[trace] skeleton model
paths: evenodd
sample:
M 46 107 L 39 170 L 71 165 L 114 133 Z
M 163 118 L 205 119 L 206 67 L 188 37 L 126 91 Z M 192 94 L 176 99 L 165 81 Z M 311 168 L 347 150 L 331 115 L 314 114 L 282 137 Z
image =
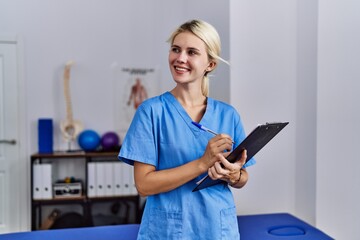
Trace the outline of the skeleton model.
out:
M 66 104 L 66 120 L 63 120 L 60 124 L 60 128 L 64 138 L 68 143 L 68 149 L 70 152 L 71 148 L 71 144 L 76 138 L 79 133 L 83 130 L 83 126 L 81 122 L 73 119 L 73 115 L 72 108 L 70 92 L 70 72 L 71 66 L 75 63 L 72 61 L 68 61 L 65 65 L 63 80 L 64 80 L 64 93 Z

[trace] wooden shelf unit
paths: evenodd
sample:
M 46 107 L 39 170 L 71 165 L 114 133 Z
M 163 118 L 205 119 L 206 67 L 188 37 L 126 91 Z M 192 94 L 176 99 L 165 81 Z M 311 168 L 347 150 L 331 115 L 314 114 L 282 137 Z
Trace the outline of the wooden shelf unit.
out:
M 129 201 L 134 203 L 135 207 L 135 218 L 136 223 L 139 223 L 141 219 L 140 212 L 140 195 L 118 196 L 112 196 L 90 197 L 87 196 L 88 170 L 88 163 L 95 161 L 118 161 L 117 158 L 118 152 L 86 152 L 80 151 L 78 152 L 55 152 L 51 154 L 46 154 L 38 153 L 31 155 L 31 227 L 32 230 L 39 230 L 42 223 L 42 207 L 52 205 L 60 205 L 77 204 L 82 206 L 84 220 L 86 226 L 93 226 L 92 215 L 92 206 L 94 203 L 122 201 Z M 84 162 L 85 179 L 83 179 L 83 184 L 82 195 L 79 197 L 60 197 L 49 199 L 33 199 L 33 164 L 38 163 L 58 161 L 62 159 L 75 160 L 83 160 Z

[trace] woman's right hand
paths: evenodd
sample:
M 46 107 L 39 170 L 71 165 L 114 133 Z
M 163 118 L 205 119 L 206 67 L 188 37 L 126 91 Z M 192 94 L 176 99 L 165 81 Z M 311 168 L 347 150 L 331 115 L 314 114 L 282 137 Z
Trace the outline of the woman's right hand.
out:
M 209 140 L 205 151 L 202 157 L 201 157 L 195 161 L 191 161 L 186 164 L 173 168 L 158 170 L 152 165 L 135 161 L 134 164 L 135 181 L 138 192 L 143 197 L 156 194 L 170 191 L 182 185 L 204 173 L 218 161 L 220 162 L 222 156 L 226 157 L 232 149 L 232 140 L 230 136 L 225 134 L 220 134 Z
M 220 160 L 220 155 L 224 156 L 228 155 L 231 150 L 233 145 L 232 140 L 230 136 L 226 134 L 219 134 L 209 140 L 205 151 L 201 159 L 201 162 L 205 165 L 206 169 L 207 169 L 213 166 L 215 162 L 221 161 Z

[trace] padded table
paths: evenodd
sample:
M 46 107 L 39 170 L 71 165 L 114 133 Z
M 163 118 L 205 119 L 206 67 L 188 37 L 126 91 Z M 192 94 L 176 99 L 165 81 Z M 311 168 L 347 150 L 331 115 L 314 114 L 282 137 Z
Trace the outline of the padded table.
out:
M 329 240 L 334 239 L 312 226 L 288 213 L 275 213 L 273 214 L 246 215 L 238 216 L 238 224 L 241 237 L 241 240 L 325 240 Z M 93 227 L 73 228 L 50 230 L 42 230 L 30 232 L 24 232 L 4 234 L 0 234 L 0 240 L 42 240 L 46 239 L 57 240 L 125 240 L 136 240 L 139 228 L 139 224 L 126 224 L 122 225 L 102 226 Z
M 42 230 L 27 232 L 12 233 L 0 235 L 0 240 L 136 240 L 139 229 L 140 224 L 126 224 L 122 225 L 100 226 L 93 227 L 73 228 L 60 229 L 48 230 Z
M 290 240 L 330 240 L 334 239 L 327 235 L 323 232 L 316 228 L 290 214 L 286 213 L 273 213 L 275 214 L 270 214 L 248 215 L 238 216 L 238 224 L 241 237 L 241 240 L 275 240 L 279 239 Z

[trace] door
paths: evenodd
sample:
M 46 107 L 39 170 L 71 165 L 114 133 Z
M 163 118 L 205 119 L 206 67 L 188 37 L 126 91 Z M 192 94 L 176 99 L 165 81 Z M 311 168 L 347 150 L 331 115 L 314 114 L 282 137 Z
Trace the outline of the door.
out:
M 19 143 L 20 130 L 19 117 L 18 79 L 17 64 L 17 49 L 16 42 L 8 41 L 3 41 L 0 35 L 0 233 L 19 231 L 21 227 L 21 220 L 20 216 L 21 206 L 20 193 L 24 188 L 24 186 L 20 187 L 21 181 L 25 180 L 24 173 L 20 169 L 27 169 L 20 161 L 21 151 Z

